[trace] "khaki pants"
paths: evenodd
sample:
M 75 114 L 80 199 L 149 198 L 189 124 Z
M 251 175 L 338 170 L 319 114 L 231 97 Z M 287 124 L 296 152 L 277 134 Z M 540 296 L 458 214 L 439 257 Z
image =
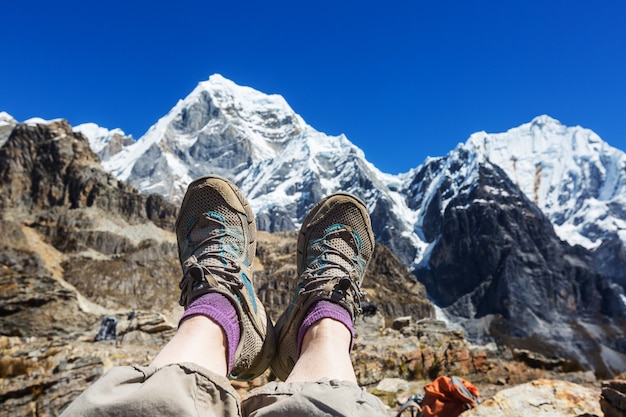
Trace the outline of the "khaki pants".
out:
M 386 416 L 385 407 L 379 399 L 350 382 L 322 380 L 316 382 L 298 383 L 273 382 L 250 392 L 242 401 L 227 379 L 191 363 L 182 363 L 157 369 L 152 367 L 115 367 L 78 397 L 63 413 L 62 417 L 79 416 L 196 416 L 219 417 L 242 416 L 256 417 L 301 416 Z

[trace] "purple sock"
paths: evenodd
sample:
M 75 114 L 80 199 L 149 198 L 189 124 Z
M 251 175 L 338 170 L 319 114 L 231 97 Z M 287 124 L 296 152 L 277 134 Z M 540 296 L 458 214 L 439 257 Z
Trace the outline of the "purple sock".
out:
M 349 330 L 353 340 L 354 336 L 354 327 L 353 322 L 349 313 L 346 309 L 335 303 L 325 300 L 320 300 L 311 306 L 299 328 L 297 342 L 297 349 L 299 353 L 304 336 L 310 327 L 323 318 L 330 318 L 340 322 Z M 352 340 L 351 342 L 350 350 L 352 347 Z
M 179 322 L 179 328 L 184 320 L 196 315 L 202 315 L 209 318 L 218 324 L 224 331 L 227 340 L 228 373 L 232 369 L 235 352 L 239 343 L 241 333 L 237 311 L 231 302 L 223 294 L 212 292 L 203 295 L 193 300 L 183 314 Z

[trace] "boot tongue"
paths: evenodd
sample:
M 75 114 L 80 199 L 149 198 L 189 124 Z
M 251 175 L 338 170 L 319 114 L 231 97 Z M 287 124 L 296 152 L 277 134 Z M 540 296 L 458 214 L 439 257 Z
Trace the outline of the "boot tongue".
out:
M 354 270 L 354 266 L 351 260 L 357 252 L 356 247 L 357 243 L 353 233 L 349 227 L 341 224 L 333 224 L 326 229 L 324 237 L 312 243 L 309 250 L 308 269 L 313 275 L 322 274 L 331 276 L 344 277 L 349 275 Z
M 225 224 L 225 218 L 221 213 L 214 211 L 208 211 L 199 218 L 192 231 L 190 237 L 192 241 L 199 242 L 199 246 L 195 249 L 194 254 L 199 264 L 206 266 L 225 266 L 225 260 L 220 260 L 220 256 L 225 256 L 223 239 L 219 237 L 224 235 L 226 227 Z M 215 254 L 213 256 L 204 256 L 209 253 Z

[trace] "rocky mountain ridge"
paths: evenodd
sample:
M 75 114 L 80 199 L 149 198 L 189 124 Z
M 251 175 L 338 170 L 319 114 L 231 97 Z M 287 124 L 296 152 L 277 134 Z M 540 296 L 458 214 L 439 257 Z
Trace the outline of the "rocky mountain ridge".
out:
M 548 219 L 496 165 L 477 164 L 478 180 L 451 198 L 442 214 L 436 210 L 423 224 L 431 239 L 430 256 L 413 271 L 421 282 L 425 284 L 429 296 L 441 306 L 451 320 L 462 325 L 471 341 L 495 340 L 500 344 L 575 359 L 583 367 L 607 376 L 622 372 L 626 358 L 623 347 L 626 315 L 622 288 L 594 269 L 591 253 L 581 247 L 572 247 L 558 238 Z M 431 204 L 442 205 L 435 199 Z

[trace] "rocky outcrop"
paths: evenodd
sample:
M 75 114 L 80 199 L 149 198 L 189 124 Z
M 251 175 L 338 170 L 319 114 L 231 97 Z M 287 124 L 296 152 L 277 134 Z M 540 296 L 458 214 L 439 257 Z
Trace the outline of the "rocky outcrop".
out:
M 54 263 L 58 277 L 79 289 L 79 293 L 107 308 L 121 307 L 170 309 L 176 304 L 175 295 L 154 293 L 179 272 L 173 228 L 177 208 L 157 195 L 143 195 L 103 170 L 96 155 L 91 150 L 84 136 L 73 132 L 67 121 L 61 120 L 49 123 L 16 125 L 0 150 L 0 207 L 3 227 L 23 237 L 6 241 L 11 253 L 18 251 L 28 260 L 31 253 L 47 254 L 44 264 Z M 14 264 L 17 260 L 7 260 Z
M 477 407 L 462 413 L 463 417 L 542 417 L 547 415 L 557 417 L 588 417 L 601 415 L 598 399 L 599 395 L 598 390 L 584 387 L 564 381 L 537 380 L 498 392 L 493 398 L 488 399 Z
M 15 336 L 56 336 L 83 330 L 95 319 L 79 307 L 79 296 L 75 290 L 63 282 L 58 273 L 57 265 L 46 264 L 47 253 L 38 251 L 37 245 L 29 245 L 29 240 L 22 227 L 10 222 L 0 221 L 0 233 L 7 238 L 0 245 L 0 334 Z
M 149 220 L 162 227 L 171 228 L 175 217 L 176 207 L 156 195 L 146 196 L 139 194 L 131 187 L 117 180 L 100 166 L 99 159 L 91 150 L 84 136 L 74 133 L 70 125 L 64 119 L 46 124 L 18 124 L 0 149 L 0 210 L 16 209 L 30 212 L 58 207 L 68 209 L 94 207 L 120 217 L 131 224 L 144 223 Z
M 427 318 L 434 318 L 435 314 L 433 305 L 428 299 L 424 285 L 418 281 L 414 275 L 409 273 L 407 269 L 389 248 L 381 244 L 376 244 L 374 253 L 366 274 L 363 287 L 367 297 L 367 302 L 374 303 L 377 309 L 388 320 L 402 316 L 408 316 L 415 320 Z
M 120 323 L 120 338 L 116 341 L 94 342 L 97 327 L 83 332 L 52 337 L 31 337 L 27 338 L 0 336 L 0 349 L 2 353 L 0 360 L 0 416 L 57 416 L 65 408 L 83 391 L 113 366 L 121 365 L 148 364 L 166 340 L 174 333 L 175 326 L 152 313 L 139 312 L 129 328 L 129 322 L 122 319 Z
M 623 417 L 626 413 L 626 379 L 614 379 L 616 380 L 604 381 L 602 384 L 602 392 L 600 401 L 602 412 L 604 413 L 604 417 Z
M 87 386 L 100 377 L 106 368 L 100 348 L 91 353 L 84 352 L 80 355 L 71 343 L 63 339 L 32 338 L 27 341 L 19 338 L 0 336 L 0 343 L 3 353 L 0 363 L 0 400 L 2 404 L 0 415 L 5 416 L 56 416 Z
M 548 370 L 562 368 L 568 364 L 567 360 L 560 358 L 548 358 L 540 353 L 534 352 L 524 349 L 513 349 L 513 356 L 515 360 L 522 362 L 533 368 L 544 369 Z

